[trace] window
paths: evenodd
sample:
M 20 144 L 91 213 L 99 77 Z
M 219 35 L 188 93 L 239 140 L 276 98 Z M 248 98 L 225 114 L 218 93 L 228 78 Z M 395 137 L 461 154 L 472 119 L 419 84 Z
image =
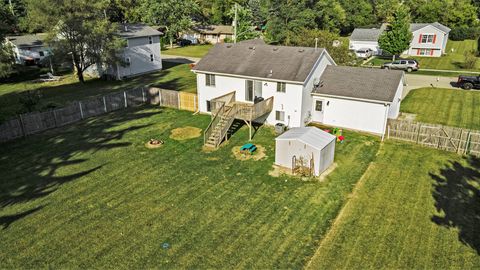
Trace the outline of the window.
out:
M 149 41 L 149 44 L 152 44 L 153 42 L 152 37 L 148 37 Z
M 323 101 L 319 100 L 316 100 L 315 107 L 315 111 L 319 111 L 319 112 L 323 111 Z
M 245 96 L 245 100 L 248 101 L 253 101 L 253 93 L 254 85 L 252 80 L 246 80 L 246 85 L 245 90 L 246 88 Z
M 150 61 L 153 62 L 154 60 L 154 55 L 152 54 L 150 54 Z
M 407 64 L 407 61 L 403 60 L 400 62 L 400 64 L 405 65 Z
M 285 119 L 285 112 L 283 111 L 276 111 L 276 120 L 279 121 L 284 121 Z
M 130 63 L 130 58 L 126 57 L 128 58 L 125 58 L 125 60 L 126 66 L 130 66 L 131 62 Z
M 277 85 L 277 92 L 285 93 L 286 91 L 286 83 L 278 82 Z
M 433 34 L 422 34 L 420 39 L 420 43 L 434 43 L 435 35 Z
M 215 86 L 215 75 L 210 74 L 206 74 L 206 86 Z
M 424 56 L 428 56 L 432 55 L 433 50 L 431 49 L 418 49 L 417 54 L 420 55 Z
M 39 51 L 39 55 L 42 57 L 45 55 L 43 51 Z
M 206 108 L 207 112 L 211 112 L 211 102 L 212 101 L 208 100 L 206 102 Z

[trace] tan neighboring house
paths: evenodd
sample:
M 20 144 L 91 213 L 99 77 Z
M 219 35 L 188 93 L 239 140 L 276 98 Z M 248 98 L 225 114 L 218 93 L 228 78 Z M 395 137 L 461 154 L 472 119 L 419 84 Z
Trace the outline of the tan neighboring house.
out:
M 181 38 L 189 40 L 193 43 L 191 44 L 206 43 L 216 44 L 219 43 L 223 43 L 226 38 L 231 39 L 233 38 L 234 32 L 233 26 L 227 25 L 207 25 L 205 26 L 197 26 L 193 27 L 190 31 L 183 34 Z
M 45 34 L 29 34 L 25 35 L 10 36 L 6 37 L 6 42 L 12 46 L 13 51 L 16 63 L 22 65 L 36 65 L 40 63 L 44 58 L 51 54 L 51 50 L 44 42 L 44 40 L 47 35 Z

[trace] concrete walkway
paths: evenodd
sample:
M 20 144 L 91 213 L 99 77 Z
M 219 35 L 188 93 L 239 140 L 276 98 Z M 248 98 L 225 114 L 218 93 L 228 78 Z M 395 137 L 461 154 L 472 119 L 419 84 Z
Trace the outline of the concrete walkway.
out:
M 172 55 L 162 54 L 161 59 L 168 62 L 185 63 L 187 64 L 192 63 L 197 63 L 202 58 L 188 57 L 184 56 Z
M 453 89 L 460 89 L 454 86 L 457 81 L 457 77 L 443 77 L 439 76 L 419 75 L 408 73 L 405 72 L 406 76 L 405 80 L 407 84 L 404 89 L 404 97 L 413 89 L 428 87 L 442 88 Z

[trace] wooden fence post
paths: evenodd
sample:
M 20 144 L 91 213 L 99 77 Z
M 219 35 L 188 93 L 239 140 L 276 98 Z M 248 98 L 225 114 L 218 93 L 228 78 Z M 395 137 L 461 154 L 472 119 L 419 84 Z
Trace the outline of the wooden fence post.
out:
M 107 107 L 106 100 L 105 96 L 103 96 L 103 101 L 105 114 L 106 113 L 108 112 Z
M 19 114 L 19 120 L 21 128 L 23 135 L 23 137 L 26 137 L 27 135 L 25 129 L 24 122 L 21 114 Z
M 124 105 L 126 109 L 128 107 L 127 102 L 127 98 L 126 91 L 124 91 Z
M 83 102 L 79 101 L 79 105 L 80 111 L 81 119 L 84 119 L 84 116 L 82 107 L 82 103 Z

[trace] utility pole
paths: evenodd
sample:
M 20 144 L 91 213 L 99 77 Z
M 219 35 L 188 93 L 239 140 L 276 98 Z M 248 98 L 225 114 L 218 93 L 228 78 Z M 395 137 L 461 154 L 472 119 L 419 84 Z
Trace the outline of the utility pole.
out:
M 234 15 L 235 13 L 234 18 L 234 43 L 238 42 L 237 41 L 237 21 L 238 17 L 237 10 L 237 3 L 235 3 L 234 8 Z

